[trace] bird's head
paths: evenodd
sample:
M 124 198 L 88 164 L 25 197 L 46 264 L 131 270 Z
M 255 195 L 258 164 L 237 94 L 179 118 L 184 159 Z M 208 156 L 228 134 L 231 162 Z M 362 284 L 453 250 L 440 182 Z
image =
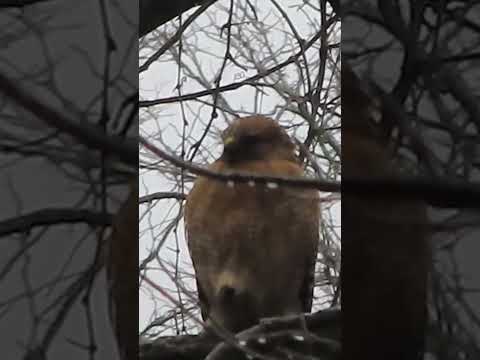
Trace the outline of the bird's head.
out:
M 234 162 L 275 159 L 288 160 L 295 160 L 294 145 L 290 138 L 283 128 L 275 120 L 262 116 L 248 116 L 250 117 L 238 118 L 223 132 L 222 137 L 224 148 L 222 158 L 229 162 Z

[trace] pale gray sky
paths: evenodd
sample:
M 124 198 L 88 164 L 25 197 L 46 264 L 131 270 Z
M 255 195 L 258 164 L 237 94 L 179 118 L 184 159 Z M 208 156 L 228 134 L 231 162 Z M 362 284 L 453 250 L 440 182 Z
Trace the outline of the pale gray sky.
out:
M 230 2 L 221 0 L 199 17 L 194 25 L 195 32 L 188 30 L 184 36 L 184 47 L 187 48 L 197 41 L 200 51 L 196 52 L 199 65 L 209 79 L 213 79 L 216 72 L 220 67 L 224 52 L 225 32 L 221 40 L 218 31 L 209 25 L 211 16 L 220 27 L 225 22 L 227 13 L 223 10 Z M 179 103 L 158 106 L 148 115 L 141 110 L 141 135 L 149 136 L 161 133 L 163 142 L 179 155 L 179 147 L 181 143 L 182 115 Z M 276 106 L 284 101 L 266 87 L 264 96 L 258 96 L 252 87 L 245 86 L 233 91 L 224 93 L 225 99 L 235 112 L 249 111 L 267 114 L 286 124 L 293 120 L 299 122 L 288 113 L 281 113 Z M 141 100 L 169 97 L 177 95 L 176 88 L 178 66 L 170 58 L 168 51 L 162 58 L 167 60 L 155 63 L 145 72 L 140 75 L 140 96 Z M 140 222 L 140 263 L 150 252 L 153 237 L 158 238 L 165 226 L 157 226 L 166 216 L 170 218 L 175 217 L 177 206 L 172 210 L 173 201 L 160 200 Z M 258 2 L 257 5 L 258 16 L 265 25 L 265 31 L 274 50 L 285 48 L 285 40 L 289 44 L 295 41 L 285 22 L 279 18 L 279 14 L 272 6 L 270 2 Z M 151 320 L 152 313 L 156 308 L 159 316 L 174 305 L 157 292 L 153 291 L 156 301 L 145 290 L 149 285 L 143 285 L 140 295 L 139 324 L 141 331 Z M 188 123 L 188 133 L 198 139 L 211 115 L 211 109 L 198 102 L 184 102 Z M 309 22 L 310 10 L 306 14 L 293 8 L 293 4 L 301 4 L 300 0 L 282 4 L 302 37 L 307 39 L 319 29 L 320 18 L 318 14 L 310 16 L 315 25 Z M 140 196 L 153 192 L 170 190 L 173 184 L 156 171 L 142 171 L 140 179 Z M 217 131 L 226 127 L 225 119 L 221 116 L 214 121 L 213 134 L 207 137 L 204 145 L 213 152 L 205 156 L 197 156 L 195 162 L 200 163 L 211 162 L 221 153 L 221 147 Z M 257 73 L 256 69 L 244 71 L 229 66 L 222 77 L 222 85 L 239 81 Z M 193 272 L 184 236 L 182 222 L 178 228 L 178 245 L 181 267 Z M 176 236 L 170 236 L 161 248 L 160 257 L 166 261 L 173 261 L 176 254 L 172 249 L 177 249 Z M 175 285 L 167 274 L 161 268 L 156 271 L 149 271 L 150 277 L 163 287 L 175 290 Z M 325 209 L 323 216 L 333 218 L 334 225 L 340 225 L 340 203 L 338 199 L 330 209 Z M 190 77 L 182 86 L 182 93 L 186 94 L 205 89 Z M 299 78 L 292 64 L 283 71 L 287 84 L 292 84 Z M 269 56 L 265 48 L 254 48 L 254 58 L 260 62 Z M 318 56 L 318 49 L 306 52 L 310 62 L 314 63 Z M 242 31 L 252 31 L 247 19 L 243 19 Z M 306 126 L 295 133 L 298 139 L 304 139 Z M 278 62 L 287 59 L 294 52 L 285 50 Z M 187 54 L 183 54 L 183 60 L 195 69 Z M 185 283 L 191 289 L 196 288 L 192 279 Z M 140 208 L 140 217 L 147 210 L 147 206 L 143 204 Z M 168 24 L 169 34 L 174 34 L 174 25 Z M 140 55 L 145 55 L 152 50 L 143 50 Z M 340 33 L 338 28 L 335 37 L 339 41 Z M 194 11 L 184 14 L 184 20 Z M 227 115 L 227 120 L 233 120 L 233 115 Z M 158 227 L 152 230 L 149 222 Z M 328 97 L 332 98 L 336 95 L 333 91 Z M 211 97 L 205 97 L 201 99 L 211 101 Z M 202 31 L 210 32 L 208 38 Z M 156 49 L 166 40 L 162 39 Z M 232 33 L 238 31 L 232 26 Z M 211 54 L 221 57 L 216 59 Z M 322 160 L 318 160 L 322 167 Z M 234 18 L 233 22 L 240 21 Z

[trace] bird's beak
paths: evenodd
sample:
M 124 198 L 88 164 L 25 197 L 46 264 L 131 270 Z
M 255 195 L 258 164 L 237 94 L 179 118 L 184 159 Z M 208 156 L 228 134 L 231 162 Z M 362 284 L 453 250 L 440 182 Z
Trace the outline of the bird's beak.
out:
M 231 146 L 235 141 L 235 138 L 232 136 L 227 136 L 224 140 L 224 146 L 227 147 Z

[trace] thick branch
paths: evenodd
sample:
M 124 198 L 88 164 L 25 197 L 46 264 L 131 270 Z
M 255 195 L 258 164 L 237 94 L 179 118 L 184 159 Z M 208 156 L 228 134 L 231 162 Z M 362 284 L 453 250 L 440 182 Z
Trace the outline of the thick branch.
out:
M 216 180 L 227 182 L 231 181 L 241 183 L 253 183 L 253 185 L 263 185 L 274 188 L 281 185 L 287 185 L 292 187 L 309 188 L 317 189 L 322 191 L 331 192 L 340 192 L 340 182 L 324 181 L 309 178 L 291 177 L 262 176 L 245 173 L 222 173 L 213 171 L 201 166 L 196 165 L 185 161 L 173 155 L 167 153 L 158 148 L 140 136 L 140 143 L 150 151 L 164 160 L 168 161 L 174 165 L 187 170 L 197 175 L 209 177 Z
M 111 225 L 112 221 L 112 215 L 83 209 L 57 208 L 59 209 L 46 209 L 37 211 L 0 222 L 0 237 L 15 233 L 28 232 L 34 227 L 41 226 L 45 226 L 68 223 L 75 223 L 82 222 L 94 226 L 98 226 Z
M 284 186 L 315 189 L 326 192 L 340 192 L 365 196 L 366 198 L 383 197 L 402 199 L 406 197 L 417 199 L 422 199 L 433 206 L 451 208 L 469 208 L 476 209 L 480 203 L 480 183 L 468 183 L 447 179 L 437 179 L 417 177 L 373 178 L 368 177 L 362 178 L 342 178 L 342 183 L 331 181 L 308 178 L 292 177 L 262 176 L 246 173 L 227 173 L 217 172 L 185 161 L 158 148 L 140 136 L 140 143 L 160 158 L 169 162 L 178 167 L 189 171 L 194 174 L 233 184 L 238 183 L 265 186 L 273 188 Z
M 340 353 L 340 346 L 339 342 L 341 330 L 340 309 L 331 309 L 305 315 L 280 317 L 262 320 L 259 324 L 236 335 L 233 339 L 242 348 L 248 349 L 260 355 L 265 359 L 277 358 L 280 353 L 305 354 L 321 359 L 336 359 Z M 236 359 L 239 352 L 227 342 L 206 333 L 198 335 L 190 335 L 158 338 L 154 342 L 140 346 L 140 360 L 167 360 Z
M 139 198 L 139 202 L 140 204 L 157 200 L 168 199 L 184 200 L 186 199 L 186 195 L 182 193 L 174 192 L 158 192 L 146 195 Z
M 142 37 L 155 29 L 161 25 L 193 7 L 216 1 L 208 0 L 182 0 L 170 1 L 148 0 L 140 0 L 139 18 L 140 22 L 139 29 L 139 37 Z

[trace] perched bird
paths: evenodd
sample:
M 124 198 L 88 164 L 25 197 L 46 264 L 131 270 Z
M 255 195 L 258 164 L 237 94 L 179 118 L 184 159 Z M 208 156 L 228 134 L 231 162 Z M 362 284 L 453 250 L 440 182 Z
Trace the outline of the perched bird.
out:
M 341 265 L 343 337 L 343 358 L 363 360 L 415 360 L 423 357 L 425 331 L 427 323 L 426 308 L 426 288 L 430 261 L 427 231 L 426 203 L 417 198 L 379 197 L 374 194 L 356 194 L 347 192 L 342 195 L 342 261 Z M 373 117 L 380 115 L 371 110 L 375 107 L 375 102 L 349 67 L 342 65 L 342 179 L 371 179 L 396 176 L 400 173 L 392 160 L 392 154 L 388 147 L 388 141 L 381 137 Z
M 188 245 L 195 271 L 202 317 L 208 324 L 214 324 L 234 333 L 255 324 L 261 318 L 311 311 L 313 293 L 314 273 L 319 235 L 319 200 L 317 190 L 291 188 L 274 184 L 238 183 L 216 180 L 206 177 L 198 177 L 187 199 L 185 211 L 185 220 Z M 294 144 L 284 129 L 273 120 L 262 116 L 252 116 L 236 119 L 223 133 L 224 148 L 222 156 L 208 168 L 216 172 L 243 172 L 259 175 L 282 176 L 304 176 L 303 168 L 296 158 Z

